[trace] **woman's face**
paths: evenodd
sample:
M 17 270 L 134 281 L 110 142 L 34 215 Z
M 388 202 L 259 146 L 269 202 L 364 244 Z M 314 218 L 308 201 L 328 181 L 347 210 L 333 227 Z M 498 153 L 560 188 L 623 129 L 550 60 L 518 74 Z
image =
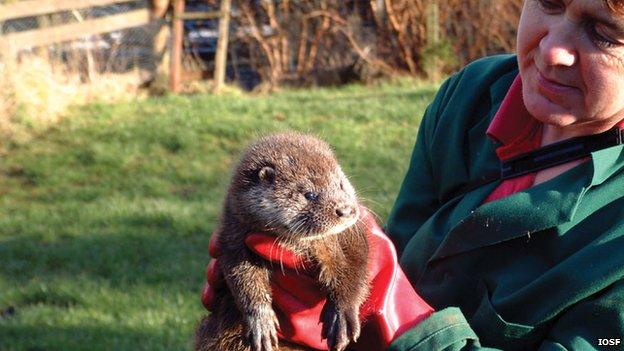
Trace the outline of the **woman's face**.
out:
M 608 129 L 624 118 L 624 16 L 611 12 L 602 0 L 525 0 L 519 27 L 517 47 L 518 58 L 523 85 L 523 98 L 528 111 L 537 119 L 556 128 L 562 128 L 577 135 L 597 133 Z

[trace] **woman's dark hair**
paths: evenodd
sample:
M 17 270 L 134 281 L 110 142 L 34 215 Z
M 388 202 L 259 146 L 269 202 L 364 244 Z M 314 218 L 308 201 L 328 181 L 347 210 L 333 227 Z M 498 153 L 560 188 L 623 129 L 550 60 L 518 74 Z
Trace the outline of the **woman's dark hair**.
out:
M 624 0 L 605 0 L 605 2 L 608 8 L 612 11 L 618 14 L 624 14 Z

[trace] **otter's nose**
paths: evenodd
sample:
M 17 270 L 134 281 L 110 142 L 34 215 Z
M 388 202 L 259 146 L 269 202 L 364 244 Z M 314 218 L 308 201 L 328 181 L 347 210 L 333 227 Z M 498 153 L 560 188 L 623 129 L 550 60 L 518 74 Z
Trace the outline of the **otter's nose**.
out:
M 349 217 L 353 215 L 355 211 L 355 209 L 351 206 L 344 206 L 342 207 L 336 208 L 335 212 L 338 217 Z

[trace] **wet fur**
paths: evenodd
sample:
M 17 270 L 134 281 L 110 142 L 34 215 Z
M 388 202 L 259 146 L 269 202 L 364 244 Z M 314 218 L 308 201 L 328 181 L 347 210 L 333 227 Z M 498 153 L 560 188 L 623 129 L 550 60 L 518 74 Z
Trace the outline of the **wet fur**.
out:
M 332 229 L 343 227 L 360 217 L 355 192 L 338 165 L 328 145 L 322 141 L 305 135 L 291 133 L 268 136 L 251 145 L 246 151 L 235 169 L 225 202 L 218 231 L 223 254 L 219 259 L 228 287 L 217 296 L 216 310 L 201 321 L 196 333 L 196 350 L 204 351 L 293 350 L 308 350 L 280 339 L 278 348 L 273 344 L 276 319 L 272 307 L 270 276 L 272 268 L 267 262 L 254 255 L 243 243 L 247 233 L 260 231 L 278 236 L 280 243 L 317 265 L 318 281 L 327 293 L 327 302 L 322 315 L 324 333 L 333 349 L 340 350 L 359 333 L 358 312 L 368 293 L 366 274 L 368 247 L 365 233 L 358 223 L 336 233 Z M 338 215 L 337 209 L 354 210 L 348 220 Z M 319 197 L 312 201 L 305 196 L 311 191 Z M 257 335 L 261 335 L 259 344 Z

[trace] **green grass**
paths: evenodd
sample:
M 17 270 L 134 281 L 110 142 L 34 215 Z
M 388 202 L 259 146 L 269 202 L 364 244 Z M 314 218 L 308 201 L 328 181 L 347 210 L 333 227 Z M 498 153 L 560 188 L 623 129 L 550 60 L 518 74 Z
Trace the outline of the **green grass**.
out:
M 0 158 L 0 350 L 190 350 L 195 323 L 204 312 L 198 299 L 208 258 L 206 247 L 218 214 L 231 166 L 246 143 L 260 134 L 281 130 L 298 130 L 319 135 L 332 144 L 341 163 L 367 205 L 385 220 L 405 171 L 421 115 L 435 92 L 435 87 L 405 81 L 371 87 L 349 86 L 337 89 L 287 91 L 267 96 L 228 95 L 224 96 L 174 96 L 122 104 L 77 107 L 62 122 L 24 144 L 7 144 L 8 153 Z

